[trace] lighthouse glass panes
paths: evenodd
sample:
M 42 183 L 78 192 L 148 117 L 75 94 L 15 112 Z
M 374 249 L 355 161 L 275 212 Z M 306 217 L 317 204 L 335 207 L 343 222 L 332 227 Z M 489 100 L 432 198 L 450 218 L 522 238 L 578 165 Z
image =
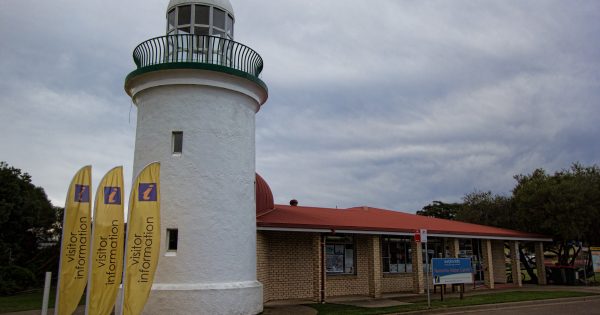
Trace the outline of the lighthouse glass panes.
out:
M 167 35 L 182 34 L 207 35 L 216 36 L 229 39 L 233 39 L 234 29 L 234 20 L 232 15 L 221 9 L 213 6 L 193 4 L 176 6 L 167 13 Z
M 195 5 L 195 15 L 194 22 L 195 20 L 194 33 L 196 35 L 210 35 L 210 7 L 201 5 Z

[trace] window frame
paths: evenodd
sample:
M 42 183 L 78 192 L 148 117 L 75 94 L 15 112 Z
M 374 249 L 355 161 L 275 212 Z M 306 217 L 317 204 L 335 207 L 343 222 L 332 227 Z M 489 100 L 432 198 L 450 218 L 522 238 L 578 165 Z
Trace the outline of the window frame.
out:
M 427 262 L 429 258 L 429 265 L 431 269 L 432 259 L 435 258 L 446 258 L 447 254 L 445 246 L 445 239 L 438 237 L 429 237 L 427 244 L 427 251 L 425 251 L 426 246 L 423 242 L 421 243 L 422 249 L 422 259 L 423 269 L 425 273 L 427 270 Z
M 338 234 L 336 235 L 325 235 L 325 246 L 324 250 L 325 260 L 325 268 L 327 276 L 346 275 L 357 275 L 357 260 L 356 241 L 354 235 L 344 234 L 342 235 Z M 328 256 L 333 256 L 342 256 L 342 271 L 330 271 L 329 265 L 329 261 Z M 347 250 L 352 249 L 352 263 L 351 270 L 347 272 L 347 263 L 348 255 Z M 328 246 L 333 246 L 333 254 L 328 254 Z M 341 250 L 339 249 L 343 249 L 343 254 L 335 254 L 336 250 Z
M 183 131 L 172 131 L 171 144 L 171 154 L 174 156 L 181 156 L 183 153 Z M 179 151 L 176 151 L 177 143 L 177 138 L 178 134 L 180 136 L 180 140 L 181 140 L 179 145 L 180 149 Z
M 167 228 L 166 231 L 166 243 L 165 241 L 166 247 L 166 256 L 175 256 L 178 250 L 178 241 L 179 237 L 178 228 Z M 171 247 L 173 238 L 174 236 L 175 243 L 175 247 L 173 248 Z
M 380 240 L 381 242 L 381 254 L 382 274 L 409 274 L 413 272 L 412 249 L 412 238 L 408 236 L 390 236 L 382 235 Z M 405 258 L 403 263 L 397 263 L 394 265 L 403 265 L 405 270 L 401 271 L 399 267 L 396 271 L 392 271 L 392 260 L 390 248 L 390 243 L 399 243 L 404 245 L 404 256 Z M 387 267 L 387 272 L 385 262 L 386 258 L 388 260 Z M 410 264 L 410 270 L 408 269 Z

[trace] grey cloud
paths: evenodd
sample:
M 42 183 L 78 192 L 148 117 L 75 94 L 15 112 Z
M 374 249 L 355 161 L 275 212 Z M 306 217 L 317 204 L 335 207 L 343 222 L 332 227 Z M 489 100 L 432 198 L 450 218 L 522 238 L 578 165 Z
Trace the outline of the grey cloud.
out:
M 233 1 L 236 14 L 236 39 L 258 51 L 266 61 L 262 78 L 270 87 L 270 99 L 257 115 L 257 170 L 266 178 L 280 204 L 297 197 L 303 205 L 348 207 L 366 205 L 413 211 L 434 200 L 458 201 L 463 194 L 477 188 L 507 194 L 514 184 L 513 175 L 542 167 L 552 170 L 567 167 L 571 162 L 598 163 L 600 148 L 596 141 L 600 111 L 600 45 L 596 39 L 600 29 L 600 6 L 597 1 L 579 1 L 575 4 L 562 1 L 373 1 Z M 164 33 L 164 13 L 168 1 L 55 1 L 49 2 L 7 0 L 0 3 L 0 76 L 0 132 L 16 136 L 0 138 L 0 158 L 30 172 L 57 204 L 62 204 L 65 186 L 77 168 L 90 163 L 97 167 L 96 175 L 118 163 L 131 170 L 136 112 L 122 88 L 124 76 L 133 69 L 131 50 L 142 41 Z M 90 149 L 80 145 L 88 141 L 97 145 Z M 25 15 L 30 23 L 20 23 Z

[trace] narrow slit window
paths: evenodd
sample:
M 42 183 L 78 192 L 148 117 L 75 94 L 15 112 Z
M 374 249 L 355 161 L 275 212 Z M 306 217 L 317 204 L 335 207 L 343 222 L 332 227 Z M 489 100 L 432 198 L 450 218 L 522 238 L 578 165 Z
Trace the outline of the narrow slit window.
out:
M 167 251 L 177 251 L 178 243 L 178 229 L 167 229 Z
M 181 131 L 174 131 L 172 134 L 172 150 L 173 154 L 182 154 L 183 138 L 183 132 Z

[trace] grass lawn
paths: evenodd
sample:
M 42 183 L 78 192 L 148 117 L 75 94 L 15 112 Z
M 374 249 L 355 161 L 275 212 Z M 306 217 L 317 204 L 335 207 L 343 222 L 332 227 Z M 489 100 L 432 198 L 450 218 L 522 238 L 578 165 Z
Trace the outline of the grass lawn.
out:
M 42 305 L 43 297 L 43 290 L 36 290 L 28 293 L 24 293 L 12 296 L 0 296 L 0 313 L 4 313 L 22 311 L 28 310 L 41 309 Z M 49 307 L 53 307 L 54 303 L 54 290 L 51 290 L 50 295 L 49 303 Z
M 467 296 L 462 301 L 458 298 L 449 298 L 442 302 L 432 297 L 431 305 L 432 309 L 440 309 L 453 307 L 512 302 L 535 300 L 586 296 L 595 295 L 594 293 L 567 291 L 515 291 L 511 292 L 504 292 Z M 365 308 L 340 304 L 310 304 L 309 306 L 317 310 L 319 315 L 369 315 L 384 314 L 423 310 L 427 309 L 427 300 L 419 300 L 413 304 L 390 307 L 378 308 Z
M 43 296 L 43 290 L 33 290 L 33 291 L 16 295 L 10 296 L 0 296 L 0 314 L 5 313 L 22 311 L 31 310 L 39 310 L 42 308 Z M 49 297 L 49 308 L 53 308 L 55 301 L 55 290 L 52 288 Z M 84 294 L 80 303 L 80 305 L 85 304 L 85 294 Z

